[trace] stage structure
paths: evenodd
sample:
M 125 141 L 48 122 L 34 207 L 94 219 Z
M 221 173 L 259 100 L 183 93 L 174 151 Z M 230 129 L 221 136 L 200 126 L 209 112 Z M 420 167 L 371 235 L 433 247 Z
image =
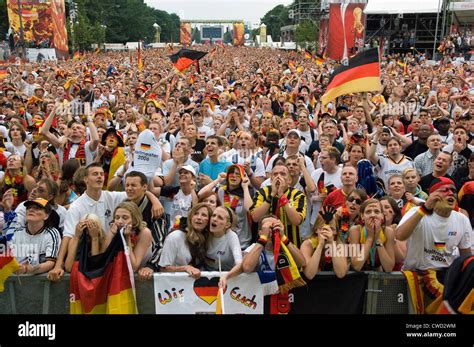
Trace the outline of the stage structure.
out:
M 242 46 L 244 43 L 244 35 L 247 30 L 243 20 L 187 20 L 183 19 L 181 22 L 181 32 L 180 43 L 185 46 L 189 46 L 192 42 L 192 36 L 191 34 L 194 27 L 199 29 L 202 43 L 208 43 L 212 44 L 223 43 L 224 39 L 224 35 L 231 25 L 232 26 L 233 36 L 233 42 L 234 46 Z

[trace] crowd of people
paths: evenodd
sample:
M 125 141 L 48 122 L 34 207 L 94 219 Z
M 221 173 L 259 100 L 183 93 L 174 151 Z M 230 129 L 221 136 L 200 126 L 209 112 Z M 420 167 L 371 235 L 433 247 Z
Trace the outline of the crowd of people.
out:
M 471 197 L 474 191 L 474 79 L 471 62 L 447 61 L 432 63 L 421 54 L 389 55 L 380 58 L 382 90 L 344 95 L 324 106 L 320 100 L 337 63 L 328 59 L 319 65 L 301 53 L 258 48 L 195 45 L 193 49 L 211 52 L 200 61 L 201 74 L 192 69 L 181 74 L 173 71 L 168 49 L 144 50 L 142 71 L 138 72 L 134 52 L 85 53 L 80 60 L 33 63 L 10 62 L 0 95 L 0 160 L 1 170 L 2 241 L 17 247 L 22 244 L 36 244 L 21 260 L 20 273 L 47 273 L 50 281 L 60 280 L 76 258 L 79 240 L 86 236 L 93 256 L 104 251 L 115 233 L 123 232 L 131 249 L 131 264 L 141 280 L 151 279 L 154 272 L 185 272 L 197 279 L 202 271 L 227 270 L 219 285 L 240 273 L 275 269 L 272 241 L 277 233 L 306 279 L 311 279 L 320 271 L 333 271 L 342 279 L 349 271 L 444 270 L 458 257 L 474 250 L 474 210 Z

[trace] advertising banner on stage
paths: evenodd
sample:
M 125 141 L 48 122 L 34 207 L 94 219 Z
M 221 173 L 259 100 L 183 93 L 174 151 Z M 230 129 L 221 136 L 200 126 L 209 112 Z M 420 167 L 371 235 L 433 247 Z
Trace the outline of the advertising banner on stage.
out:
M 20 10 L 21 14 L 25 43 L 28 48 L 55 48 L 58 57 L 67 57 L 68 51 L 68 45 L 64 0 L 20 0 L 20 7 L 17 0 L 7 0 L 7 9 L 10 26 L 13 28 L 15 45 L 20 39 Z
M 218 294 L 219 290 L 218 286 L 219 276 L 219 272 L 203 272 L 200 279 L 195 280 L 186 273 L 154 273 L 154 290 L 156 314 L 215 314 Z M 242 274 L 236 277 L 229 279 L 227 283 L 227 289 L 224 293 L 223 298 L 223 314 L 263 314 L 263 290 L 257 273 L 251 274 Z
M 187 22 L 182 22 L 180 26 L 180 43 L 184 46 L 189 46 L 191 43 L 191 31 L 192 33 L 191 23 Z
M 364 21 L 365 19 L 363 11 L 366 5 L 362 3 L 345 3 L 343 4 L 330 4 L 327 55 L 330 58 L 338 60 L 348 59 L 350 57 L 356 54 L 360 48 L 364 47 L 364 36 L 365 32 Z
M 242 23 L 234 23 L 233 26 L 233 45 L 236 46 L 243 46 L 244 44 L 244 24 Z

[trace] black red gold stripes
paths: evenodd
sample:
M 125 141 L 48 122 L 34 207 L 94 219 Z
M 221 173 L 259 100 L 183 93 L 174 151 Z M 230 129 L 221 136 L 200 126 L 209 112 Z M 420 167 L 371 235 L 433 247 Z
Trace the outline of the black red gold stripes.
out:
M 380 73 L 379 54 L 378 50 L 375 48 L 360 53 L 350 59 L 348 65 L 341 65 L 335 70 L 330 79 L 325 93 L 322 97 L 323 104 L 326 104 L 337 97 L 348 93 L 369 91 L 380 90 L 382 87 L 380 81 Z

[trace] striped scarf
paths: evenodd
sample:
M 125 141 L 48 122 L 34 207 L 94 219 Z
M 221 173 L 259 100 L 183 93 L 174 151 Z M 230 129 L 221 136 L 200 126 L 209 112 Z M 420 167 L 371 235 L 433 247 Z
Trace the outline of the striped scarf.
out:
M 287 314 L 289 311 L 289 291 L 294 288 L 306 285 L 305 281 L 301 277 L 296 264 L 290 252 L 284 243 L 280 239 L 279 233 L 275 233 L 273 237 L 275 266 L 275 270 L 277 282 L 279 289 L 279 294 L 272 295 L 270 299 L 270 314 Z
M 79 147 L 76 152 L 74 159 L 78 160 L 81 164 L 81 165 L 85 165 L 86 164 L 85 145 L 86 141 L 84 138 L 78 145 L 79 145 Z M 68 141 L 64 149 L 63 154 L 63 164 L 68 160 L 73 158 L 69 158 L 70 154 L 71 148 L 74 143 L 70 141 Z

